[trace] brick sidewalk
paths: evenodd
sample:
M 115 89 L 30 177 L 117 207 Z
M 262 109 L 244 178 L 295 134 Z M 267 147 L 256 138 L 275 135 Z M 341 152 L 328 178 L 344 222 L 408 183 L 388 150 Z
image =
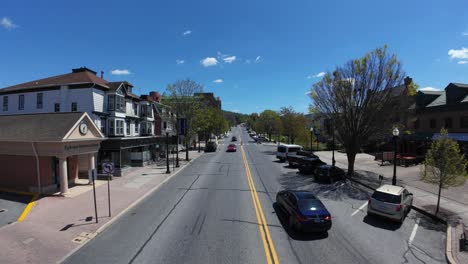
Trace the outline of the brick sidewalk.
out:
M 184 161 L 185 154 L 181 153 L 180 158 L 180 168 L 175 170 L 170 174 L 166 174 L 166 167 L 153 165 L 137 169 L 122 177 L 116 177 L 110 182 L 112 217 L 108 218 L 107 182 L 99 185 L 96 189 L 98 215 L 99 223 L 95 224 L 93 196 L 92 188 L 72 198 L 53 196 L 40 198 L 24 221 L 8 225 L 0 229 L 0 263 L 56 263 L 81 244 L 71 241 L 78 237 L 82 241 L 87 240 L 86 235 L 93 236 L 97 230 L 127 208 L 134 202 L 186 166 L 188 162 Z M 192 161 L 203 154 L 196 151 L 190 151 L 190 157 Z

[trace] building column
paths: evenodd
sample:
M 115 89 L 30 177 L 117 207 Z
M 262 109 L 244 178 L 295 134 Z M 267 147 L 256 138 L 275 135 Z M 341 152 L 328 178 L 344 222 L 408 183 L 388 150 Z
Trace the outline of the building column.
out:
M 96 174 L 95 169 L 95 154 L 93 153 L 89 153 L 91 154 L 88 154 L 89 159 L 88 160 L 88 175 L 89 183 L 92 183 L 93 177 L 95 177 Z
M 65 157 L 59 157 L 59 162 L 60 180 L 60 191 L 62 195 L 66 194 L 68 191 L 68 179 L 67 162 L 67 158 Z

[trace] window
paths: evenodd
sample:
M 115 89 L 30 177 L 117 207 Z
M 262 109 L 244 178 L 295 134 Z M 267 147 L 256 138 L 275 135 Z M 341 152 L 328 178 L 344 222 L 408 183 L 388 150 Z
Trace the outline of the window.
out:
M 147 134 L 150 135 L 152 134 L 152 123 L 148 122 L 147 125 Z
M 76 112 L 77 110 L 77 103 L 76 102 L 72 102 L 71 106 L 71 110 L 72 112 Z
M 436 122 L 437 123 L 436 120 L 437 119 L 430 119 L 430 128 L 436 128 L 436 124 L 437 126 Z
M 148 117 L 152 118 L 153 116 L 151 105 L 148 105 L 147 107 L 147 111 Z
M 444 120 L 444 124 L 445 128 L 452 128 L 452 119 L 450 118 L 445 118 Z
M 8 111 L 8 96 L 3 96 L 3 111 Z
M 106 121 L 108 121 L 104 118 L 101 118 L 101 132 L 104 134 L 106 134 Z
M 130 135 L 130 121 L 126 121 L 126 134 L 129 135 Z
M 146 134 L 147 130 L 146 132 L 146 122 L 142 122 L 141 125 L 141 132 L 142 134 Z
M 43 93 L 38 93 L 37 96 L 37 109 L 42 109 L 43 107 Z
M 114 111 L 115 107 L 115 95 L 109 95 L 108 98 L 108 110 L 110 111 Z
M 115 97 L 116 105 L 115 107 L 116 111 L 125 112 L 125 98 L 121 96 L 117 96 Z
M 54 112 L 60 112 L 60 104 L 59 103 L 55 103 L 54 106 Z
M 141 115 L 142 117 L 146 117 L 146 105 L 141 105 Z
M 18 100 L 18 110 L 24 110 L 24 95 L 19 95 Z
M 139 105 L 135 102 L 134 104 L 133 102 L 133 112 L 135 116 L 138 115 L 138 110 L 137 112 L 138 106 Z
M 165 120 L 163 123 L 163 130 L 166 130 L 167 128 L 167 123 Z
M 414 120 L 413 126 L 414 124 L 414 129 L 419 129 L 420 125 L 420 121 L 418 118 L 415 122 Z
M 122 120 L 116 120 L 116 133 L 114 134 L 119 135 L 123 135 L 124 133 L 124 121 Z
M 464 117 L 460 117 L 460 128 L 468 128 L 468 116 L 462 116 Z
M 108 134 L 111 135 L 115 135 L 115 131 L 114 127 L 115 128 L 114 124 L 115 120 L 114 119 L 110 119 L 109 122 L 109 129 Z
M 135 134 L 138 134 L 139 130 L 139 124 L 136 120 L 135 122 L 135 131 L 134 129 Z

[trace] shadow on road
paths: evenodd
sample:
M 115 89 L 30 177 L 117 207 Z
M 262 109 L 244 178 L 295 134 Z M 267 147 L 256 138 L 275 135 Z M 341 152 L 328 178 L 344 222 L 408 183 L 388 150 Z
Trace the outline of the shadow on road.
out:
M 370 225 L 375 227 L 392 231 L 394 231 L 400 228 L 401 226 L 401 224 L 397 222 L 387 219 L 377 216 L 372 216 L 366 215 L 363 220 L 363 222 Z
M 264 154 L 271 155 L 276 155 L 276 151 L 263 151 Z
M 278 218 L 282 226 L 286 232 L 289 236 L 291 238 L 294 240 L 305 241 L 310 241 L 323 239 L 328 238 L 328 232 L 318 233 L 312 233 L 300 232 L 295 230 L 288 227 L 288 215 L 279 207 L 277 203 L 273 203 L 273 207 Z

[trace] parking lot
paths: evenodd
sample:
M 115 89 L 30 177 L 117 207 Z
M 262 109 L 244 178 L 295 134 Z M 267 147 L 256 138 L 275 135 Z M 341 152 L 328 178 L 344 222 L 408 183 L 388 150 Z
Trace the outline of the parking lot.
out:
M 19 194 L 7 192 L 0 191 L 0 227 L 10 224 L 17 221 L 30 201 L 32 197 L 29 195 Z

